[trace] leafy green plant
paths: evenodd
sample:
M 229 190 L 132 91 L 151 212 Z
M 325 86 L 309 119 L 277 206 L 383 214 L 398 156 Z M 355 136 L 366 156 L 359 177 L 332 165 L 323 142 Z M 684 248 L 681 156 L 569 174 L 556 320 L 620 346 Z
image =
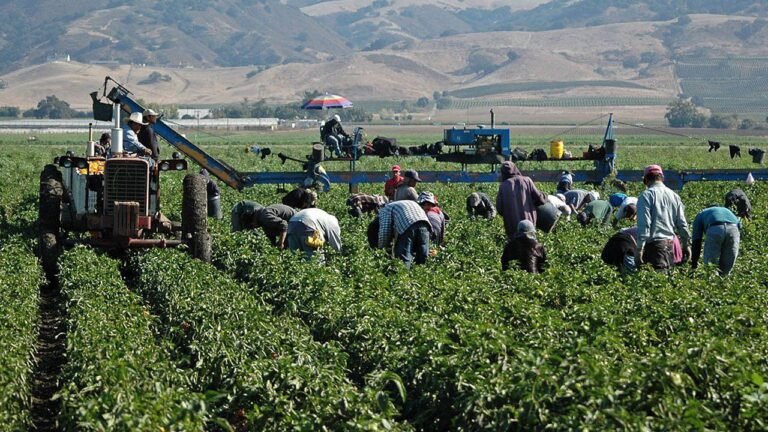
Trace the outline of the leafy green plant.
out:
M 34 255 L 17 237 L 0 248 L 0 426 L 6 430 L 23 430 L 29 426 L 29 416 L 28 409 L 31 399 L 29 378 L 33 369 L 35 342 L 37 334 L 37 293 L 43 278 Z
M 222 395 L 214 406 L 218 414 L 227 417 L 237 429 L 258 430 L 314 429 L 319 425 L 330 430 L 345 429 L 408 429 L 407 425 L 398 425 L 394 418 L 395 411 L 386 394 L 373 387 L 360 389 L 345 376 L 346 357 L 335 343 L 321 344 L 313 340 L 303 323 L 288 316 L 275 316 L 264 301 L 210 266 L 191 258 L 180 250 L 154 250 L 147 254 L 136 257 L 130 267 L 138 270 L 136 288 L 161 318 L 162 334 L 175 344 L 177 356 L 182 366 L 193 370 L 193 381 L 198 388 L 215 390 Z M 384 382 L 391 382 L 390 376 L 383 376 Z
M 57 397 L 62 399 L 62 422 L 65 430 L 166 430 L 181 431 L 202 430 L 208 417 L 205 397 L 189 390 L 189 377 L 173 365 L 163 344 L 158 345 L 154 332 L 155 320 L 141 304 L 138 296 L 127 289 L 121 278 L 116 261 L 83 247 L 78 247 L 62 255 L 60 279 L 62 291 L 67 298 L 68 333 L 67 338 L 67 362 L 62 372 L 63 386 Z

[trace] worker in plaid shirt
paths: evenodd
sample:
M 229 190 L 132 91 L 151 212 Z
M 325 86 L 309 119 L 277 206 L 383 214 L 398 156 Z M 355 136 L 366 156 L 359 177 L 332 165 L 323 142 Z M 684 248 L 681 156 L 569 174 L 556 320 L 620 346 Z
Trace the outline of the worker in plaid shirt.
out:
M 395 257 L 401 259 L 408 268 L 415 260 L 415 264 L 424 264 L 429 253 L 431 225 L 422 207 L 414 201 L 404 200 L 389 203 L 379 210 L 378 248 L 388 249 L 395 238 L 394 253 Z
M 360 217 L 365 213 L 372 213 L 370 212 L 378 213 L 379 209 L 386 205 L 390 201 L 387 197 L 380 195 L 371 195 L 360 193 L 351 195 L 348 199 L 346 203 L 349 207 L 348 212 L 352 217 Z

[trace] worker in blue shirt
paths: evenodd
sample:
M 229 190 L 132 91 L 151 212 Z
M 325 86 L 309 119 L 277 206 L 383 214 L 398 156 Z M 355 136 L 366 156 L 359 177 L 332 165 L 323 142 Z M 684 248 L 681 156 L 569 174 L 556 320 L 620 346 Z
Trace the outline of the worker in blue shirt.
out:
M 692 234 L 692 252 L 691 263 L 693 268 L 697 268 L 699 257 L 701 253 L 703 236 L 706 235 L 706 243 L 704 247 L 704 264 L 717 264 L 721 275 L 727 275 L 731 272 L 738 254 L 740 239 L 740 221 L 732 211 L 724 207 L 712 206 L 701 211 L 694 220 Z
M 124 152 L 129 153 L 135 153 L 141 156 L 145 155 L 150 156 L 152 155 L 152 151 L 141 143 L 138 138 L 137 134 L 141 129 L 142 127 L 148 125 L 143 120 L 142 112 L 134 112 L 130 114 L 126 124 L 123 127 L 123 140 Z

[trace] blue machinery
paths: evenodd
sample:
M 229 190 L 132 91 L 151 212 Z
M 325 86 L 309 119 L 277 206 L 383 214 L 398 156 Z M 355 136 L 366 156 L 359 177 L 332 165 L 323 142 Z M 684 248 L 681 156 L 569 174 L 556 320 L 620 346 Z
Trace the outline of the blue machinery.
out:
M 241 172 L 213 157 L 167 125 L 161 119 L 153 126 L 156 133 L 189 158 L 231 187 L 238 190 L 260 184 L 301 184 L 309 180 L 322 182 L 326 190 L 333 183 L 347 183 L 352 190 L 360 183 L 382 183 L 386 178 L 387 172 L 356 171 L 354 157 L 350 162 L 350 169 L 346 171 L 325 172 L 318 166 L 322 159 L 322 152 L 315 151 L 305 164 L 305 172 Z M 434 156 L 437 161 L 459 163 L 462 168 L 457 171 L 423 171 L 418 174 L 425 182 L 470 183 L 497 182 L 499 178 L 495 165 L 512 158 L 511 142 L 509 129 L 494 128 L 494 116 L 491 110 L 491 128 L 445 129 L 443 143 L 451 152 Z M 575 182 L 589 182 L 598 184 L 616 168 L 617 148 L 613 133 L 613 117 L 611 113 L 597 158 L 556 159 L 561 162 L 572 160 L 593 160 L 596 169 L 571 171 Z M 756 181 L 768 180 L 768 169 L 755 170 L 734 169 L 730 170 L 689 170 L 679 171 L 665 170 L 665 185 L 680 190 L 685 183 L 693 181 L 743 181 L 750 172 Z M 131 92 L 108 76 L 103 87 L 105 92 L 109 81 L 115 82 L 115 87 L 105 96 L 113 103 L 122 105 L 122 109 L 128 112 L 143 112 L 144 108 L 129 96 Z M 528 170 L 524 173 L 538 182 L 558 182 L 561 170 Z M 642 170 L 620 170 L 615 173 L 617 178 L 624 181 L 637 181 L 642 178 Z M 97 101 L 94 96 L 94 117 L 99 120 L 111 120 L 104 115 L 99 116 L 98 112 L 111 114 L 111 106 Z M 467 164 L 489 163 L 492 169 L 487 172 L 467 172 Z

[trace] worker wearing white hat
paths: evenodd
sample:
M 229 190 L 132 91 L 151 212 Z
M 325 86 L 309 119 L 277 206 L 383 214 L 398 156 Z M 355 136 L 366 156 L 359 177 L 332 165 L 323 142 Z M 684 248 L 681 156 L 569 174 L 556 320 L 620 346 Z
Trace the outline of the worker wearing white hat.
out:
M 141 128 L 137 135 L 139 140 L 142 144 L 144 146 L 148 148 L 152 151 L 152 156 L 156 161 L 159 157 L 159 147 L 156 134 L 154 130 L 154 126 L 158 118 L 159 113 L 148 107 L 143 113 L 143 118 L 147 124 Z
M 143 115 L 139 112 L 134 112 L 130 114 L 127 122 L 123 127 L 123 137 L 124 151 L 128 153 L 135 153 L 141 155 L 152 155 L 151 150 L 145 146 L 139 141 L 137 133 L 141 130 L 142 126 L 148 125 L 143 120 Z
M 349 134 L 342 128 L 340 115 L 336 114 L 325 122 L 321 130 L 321 138 L 329 149 L 332 150 L 337 157 L 341 157 L 342 155 L 341 151 L 342 143 L 347 139 L 349 139 Z

